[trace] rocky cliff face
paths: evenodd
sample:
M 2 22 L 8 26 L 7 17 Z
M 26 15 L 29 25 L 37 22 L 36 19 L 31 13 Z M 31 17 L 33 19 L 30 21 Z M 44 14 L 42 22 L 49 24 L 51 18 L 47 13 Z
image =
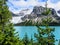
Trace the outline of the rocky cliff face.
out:
M 31 13 L 32 10 L 28 9 L 23 9 L 25 10 L 22 10 L 18 13 L 16 14 L 12 13 L 12 21 L 11 22 L 15 24 L 20 23 L 25 21 L 21 19 L 26 19 L 28 17 L 24 15 L 32 14 Z M 26 18 L 23 18 L 24 17 Z
M 34 20 L 35 22 L 40 21 L 41 23 L 42 19 L 44 19 L 47 18 L 47 16 L 42 14 L 43 12 L 46 11 L 45 7 L 42 7 L 42 6 L 36 6 L 33 8 L 33 11 L 30 14 L 24 14 L 24 13 L 22 13 L 23 17 L 21 17 L 21 19 L 22 21 L 29 20 L 31 19 Z M 49 8 L 51 12 L 51 13 L 48 15 L 48 17 L 52 18 L 52 22 L 60 23 L 60 17 L 57 15 L 56 11 L 53 8 Z M 21 13 L 19 15 L 21 15 Z M 25 10 L 24 10 L 25 11 Z M 59 12 L 59 11 L 58 11 Z M 26 13 L 26 12 L 25 12 Z
M 56 11 L 60 14 L 60 10 Z
M 30 13 L 32 14 L 26 15 L 21 19 L 24 20 L 31 19 L 35 19 L 35 21 L 39 21 L 40 20 L 41 22 L 44 17 L 44 19 L 47 18 L 47 16 L 45 15 L 41 14 L 45 11 L 46 11 L 45 7 L 39 6 L 38 7 L 36 6 L 32 9 L 34 10 Z M 51 12 L 52 13 L 48 15 L 48 18 L 49 17 L 52 18 L 52 23 L 53 21 L 59 23 L 60 22 L 60 18 L 57 14 L 55 10 L 53 8 L 49 8 Z M 36 19 L 37 17 L 37 20 Z

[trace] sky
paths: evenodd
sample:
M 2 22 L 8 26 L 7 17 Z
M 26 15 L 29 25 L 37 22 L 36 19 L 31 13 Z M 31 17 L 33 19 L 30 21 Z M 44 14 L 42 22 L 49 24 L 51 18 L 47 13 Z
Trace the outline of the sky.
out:
M 11 12 L 16 13 L 20 12 L 20 10 L 27 9 L 27 8 L 32 10 L 34 6 L 44 6 L 46 1 L 47 1 L 49 9 L 50 8 L 54 8 L 55 10 L 59 10 L 60 8 L 59 4 L 60 6 L 60 0 L 8 0 L 7 4 L 9 8 L 9 9 Z

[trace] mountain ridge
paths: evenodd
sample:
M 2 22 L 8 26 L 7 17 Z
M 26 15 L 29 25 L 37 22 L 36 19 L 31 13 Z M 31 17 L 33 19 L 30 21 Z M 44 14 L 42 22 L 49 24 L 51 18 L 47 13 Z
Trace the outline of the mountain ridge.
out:
M 41 19 L 43 18 L 46 18 L 48 16 L 42 15 L 41 13 L 44 12 L 46 10 L 45 7 L 42 7 L 42 6 L 35 6 L 32 11 L 30 12 L 30 14 L 24 14 L 24 12 L 23 12 L 23 14 L 21 15 L 21 11 L 19 15 L 17 15 L 17 16 L 23 16 L 23 17 L 21 17 L 21 19 L 23 22 L 27 20 L 29 20 L 31 19 L 36 22 L 36 21 L 39 21 L 39 20 L 42 21 Z M 52 22 L 54 21 L 54 22 L 56 22 L 56 23 L 60 23 L 60 17 L 57 15 L 56 10 L 52 8 L 49 8 L 51 10 L 51 14 L 49 15 L 49 17 L 51 17 L 54 20 Z M 21 22 L 18 22 L 18 23 L 21 23 Z M 36 19 L 38 19 L 36 20 Z M 29 10 L 29 9 L 28 9 Z M 25 10 L 24 11 L 25 11 Z M 16 17 L 16 16 L 15 16 Z

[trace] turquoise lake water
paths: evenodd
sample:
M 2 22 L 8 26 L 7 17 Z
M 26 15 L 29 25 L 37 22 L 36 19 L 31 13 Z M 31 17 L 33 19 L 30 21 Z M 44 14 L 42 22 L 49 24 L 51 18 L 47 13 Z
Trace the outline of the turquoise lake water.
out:
M 32 35 L 34 39 L 34 33 L 37 33 L 37 28 L 34 26 L 15 26 L 16 32 L 18 32 L 20 38 L 22 39 L 24 36 L 26 32 L 28 36 L 30 39 Z M 60 26 L 50 26 L 51 28 L 55 28 L 55 33 L 54 31 L 55 37 L 55 39 L 59 40 L 60 38 Z M 56 41 L 55 44 L 58 45 L 58 41 Z

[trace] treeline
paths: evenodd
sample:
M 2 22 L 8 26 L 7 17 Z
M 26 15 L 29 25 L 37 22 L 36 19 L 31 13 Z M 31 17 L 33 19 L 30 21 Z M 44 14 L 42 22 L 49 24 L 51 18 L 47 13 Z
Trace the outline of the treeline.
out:
M 14 26 L 34 26 L 38 25 L 41 26 L 45 26 L 42 24 L 43 23 L 38 21 L 34 22 L 31 20 L 26 21 L 28 20 L 25 21 L 20 23 L 14 24 Z M 55 22 L 51 22 L 50 21 L 49 26 L 60 26 L 60 23 Z

